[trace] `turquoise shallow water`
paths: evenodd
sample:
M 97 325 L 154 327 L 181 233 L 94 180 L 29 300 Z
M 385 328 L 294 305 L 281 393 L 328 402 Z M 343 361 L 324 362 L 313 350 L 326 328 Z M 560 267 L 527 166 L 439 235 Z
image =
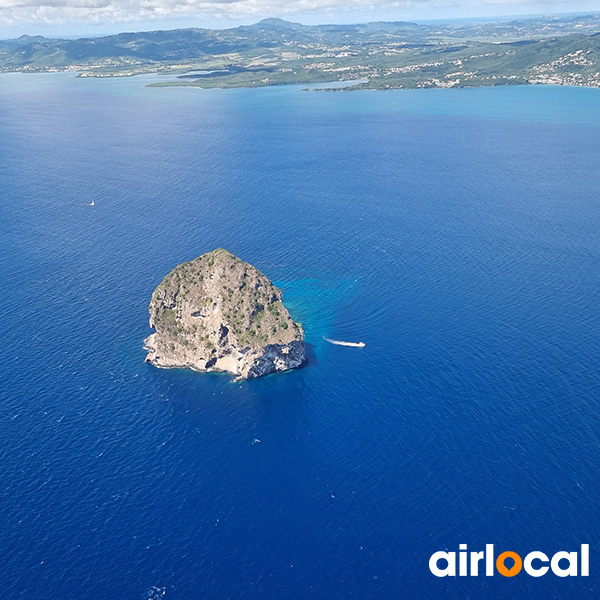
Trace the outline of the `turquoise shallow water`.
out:
M 599 242 L 600 91 L 574 88 L 512 88 L 394 92 L 306 93 L 297 88 L 215 91 L 143 88 L 152 77 L 121 80 L 82 80 L 62 74 L 0 76 L 0 275 L 3 282 L 0 409 L 5 440 L 1 447 L 2 585 L 7 597 L 31 600 L 55 598 L 229 598 L 499 598 L 595 598 L 600 526 L 597 519 L 600 391 Z M 226 376 L 157 370 L 143 363 L 149 296 L 164 274 L 176 264 L 219 246 L 226 247 L 276 280 L 295 318 L 305 324 L 310 360 L 306 369 L 234 385 Z M 487 543 L 518 552 L 576 550 L 582 542 L 592 544 L 591 578 L 434 578 L 427 569 L 428 556 L 440 549 L 456 550 L 461 542 L 478 551 Z M 363 351 L 327 345 L 321 336 L 367 342 Z

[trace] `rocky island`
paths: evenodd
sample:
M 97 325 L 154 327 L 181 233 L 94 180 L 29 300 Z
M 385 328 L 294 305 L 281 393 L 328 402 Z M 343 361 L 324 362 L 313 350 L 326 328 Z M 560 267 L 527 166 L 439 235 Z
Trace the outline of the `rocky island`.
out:
M 249 379 L 298 367 L 306 360 L 302 326 L 293 321 L 283 304 L 281 291 L 261 272 L 224 249 L 217 249 L 194 260 L 180 264 L 167 275 L 153 292 L 149 308 L 150 326 L 157 331 L 145 339 L 146 361 L 160 368 L 188 368 L 203 372 L 218 371 L 231 373 L 238 379 Z

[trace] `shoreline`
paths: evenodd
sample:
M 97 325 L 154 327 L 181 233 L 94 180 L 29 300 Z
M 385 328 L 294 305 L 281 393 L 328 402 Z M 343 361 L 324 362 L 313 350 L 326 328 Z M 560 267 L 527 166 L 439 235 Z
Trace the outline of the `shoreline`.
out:
M 73 74 L 75 79 L 111 79 L 132 78 L 140 76 L 177 76 L 176 80 L 163 82 L 159 81 L 146 84 L 143 88 L 190 88 L 206 90 L 220 90 L 263 89 L 275 87 L 294 86 L 310 86 L 314 83 L 315 87 L 305 87 L 300 91 L 311 92 L 387 91 L 443 90 L 476 89 L 537 86 L 552 87 L 600 89 L 600 82 L 586 83 L 580 83 L 552 81 L 534 81 L 524 80 L 500 82 L 487 84 L 483 83 L 477 84 L 460 83 L 451 85 L 437 85 L 433 84 L 397 86 L 391 85 L 384 85 L 376 87 L 362 87 L 370 80 L 332 80 L 264 82 L 254 82 L 244 85 L 229 84 L 225 85 L 202 85 L 197 83 L 198 80 L 186 81 L 182 76 L 198 70 L 181 70 L 177 72 L 157 70 L 134 73 L 105 73 L 81 72 L 68 67 L 63 69 L 27 70 L 20 69 L 0 71 L 0 76 L 20 74 L 29 75 L 66 74 Z M 216 73 L 222 69 L 214 69 Z

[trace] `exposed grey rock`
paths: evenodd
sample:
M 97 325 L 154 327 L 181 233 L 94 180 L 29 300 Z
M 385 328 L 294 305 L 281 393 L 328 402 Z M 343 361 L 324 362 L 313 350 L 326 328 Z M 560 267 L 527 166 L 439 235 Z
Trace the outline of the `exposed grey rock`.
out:
M 161 368 L 188 368 L 198 371 L 222 371 L 231 373 L 238 379 L 249 379 L 298 367 L 306 360 L 302 326 L 293 321 L 282 303 L 282 293 L 260 271 L 223 249 L 218 249 L 178 266 L 166 276 L 153 293 L 149 308 L 151 325 L 156 331 L 145 340 L 145 348 L 149 351 L 145 360 Z

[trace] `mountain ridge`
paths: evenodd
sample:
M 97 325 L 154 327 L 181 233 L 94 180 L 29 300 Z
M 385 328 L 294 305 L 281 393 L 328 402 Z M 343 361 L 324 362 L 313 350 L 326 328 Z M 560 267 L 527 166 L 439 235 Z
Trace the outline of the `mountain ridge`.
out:
M 128 76 L 145 73 L 168 73 L 175 76 L 174 80 L 155 82 L 159 86 L 232 87 L 360 81 L 353 89 L 387 89 L 433 87 L 454 87 L 543 83 L 600 86 L 600 14 L 569 18 L 541 18 L 461 24 L 433 24 L 376 21 L 360 24 L 305 25 L 277 18 L 268 18 L 253 24 L 224 29 L 191 28 L 120 33 L 107 36 L 66 39 L 24 35 L 16 39 L 0 41 L 0 72 L 29 72 L 74 71 L 85 77 Z M 203 71 L 197 78 L 178 78 L 191 71 Z

